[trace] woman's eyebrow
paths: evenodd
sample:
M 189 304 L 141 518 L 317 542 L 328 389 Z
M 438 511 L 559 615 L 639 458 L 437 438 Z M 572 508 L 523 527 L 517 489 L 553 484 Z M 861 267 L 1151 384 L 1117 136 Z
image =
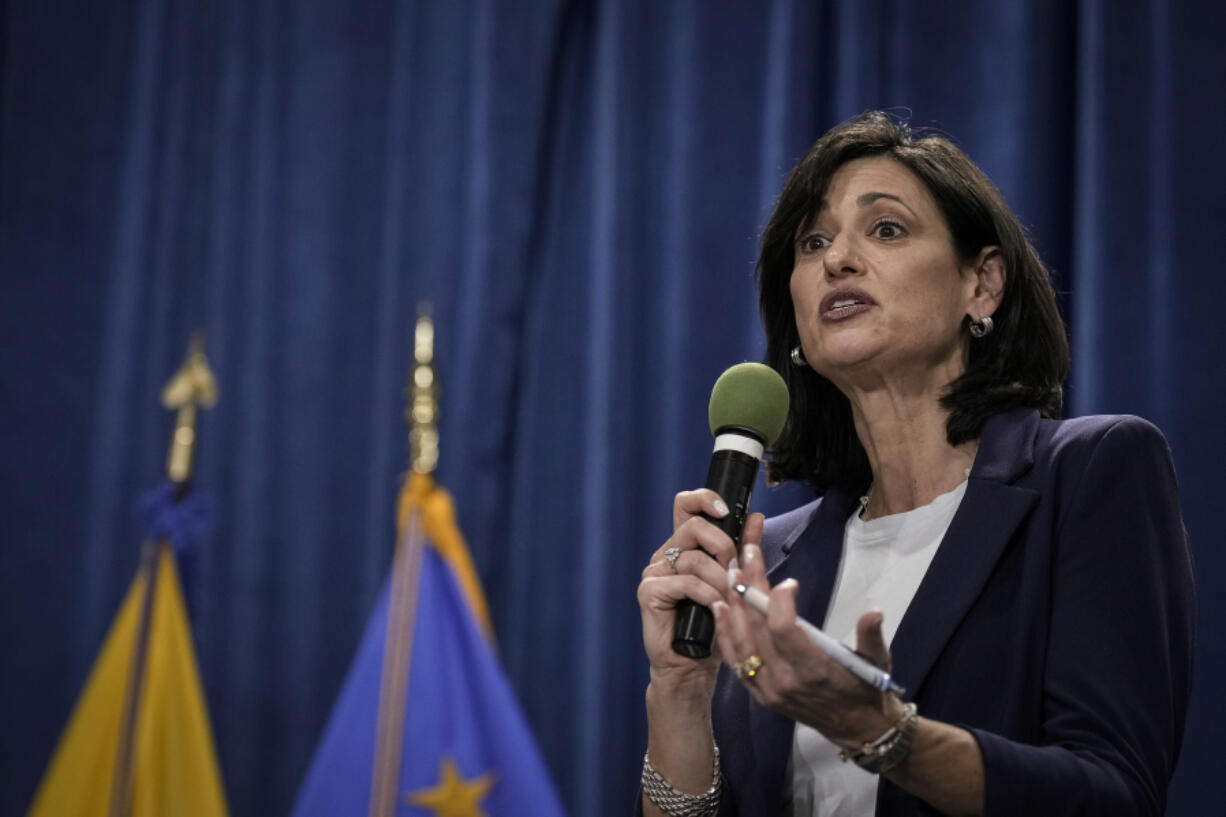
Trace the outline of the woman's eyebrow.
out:
M 868 192 L 858 197 L 856 201 L 858 207 L 865 207 L 870 205 L 880 199 L 889 199 L 897 202 L 909 210 L 911 210 L 902 199 L 895 195 L 882 192 Z

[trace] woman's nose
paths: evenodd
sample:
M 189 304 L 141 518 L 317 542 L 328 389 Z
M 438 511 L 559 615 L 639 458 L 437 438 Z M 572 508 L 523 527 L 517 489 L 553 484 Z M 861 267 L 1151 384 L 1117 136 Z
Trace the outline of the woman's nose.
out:
M 823 256 L 823 260 L 826 271 L 828 277 L 837 278 L 857 274 L 860 270 L 860 264 L 851 241 L 844 235 L 838 235 L 832 241 Z

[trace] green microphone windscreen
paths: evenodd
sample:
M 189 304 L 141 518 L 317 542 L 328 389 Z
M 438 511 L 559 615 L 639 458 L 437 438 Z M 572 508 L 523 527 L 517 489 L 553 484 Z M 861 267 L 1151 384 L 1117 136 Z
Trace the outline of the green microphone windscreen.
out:
M 738 426 L 750 429 L 761 436 L 767 446 L 773 445 L 784 427 L 789 407 L 789 394 L 784 380 L 774 369 L 759 363 L 746 362 L 729 367 L 717 380 L 712 391 L 709 408 L 709 420 L 712 433 L 716 434 L 720 428 Z

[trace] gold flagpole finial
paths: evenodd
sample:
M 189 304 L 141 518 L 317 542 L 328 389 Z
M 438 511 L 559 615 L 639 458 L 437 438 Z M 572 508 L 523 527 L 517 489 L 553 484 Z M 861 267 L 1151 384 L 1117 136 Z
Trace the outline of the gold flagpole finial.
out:
M 186 359 L 164 388 L 162 394 L 162 403 L 165 408 L 178 412 L 167 460 L 167 473 L 170 480 L 180 486 L 186 486 L 190 479 L 194 462 L 196 440 L 197 408 L 211 408 L 218 400 L 218 384 L 205 356 L 203 333 L 197 330 L 192 337 Z
M 439 393 L 434 362 L 434 327 L 429 303 L 423 303 L 419 308 L 419 315 L 414 332 L 414 358 L 405 392 L 407 402 L 405 416 L 410 428 L 409 434 L 411 466 L 414 473 L 431 474 L 436 469 L 439 456 L 439 436 L 438 431 Z

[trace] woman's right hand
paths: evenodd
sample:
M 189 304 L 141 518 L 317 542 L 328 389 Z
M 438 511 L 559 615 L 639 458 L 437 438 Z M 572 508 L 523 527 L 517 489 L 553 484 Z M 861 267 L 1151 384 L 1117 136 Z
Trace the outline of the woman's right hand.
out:
M 702 517 L 704 513 L 714 518 L 726 517 L 728 509 L 716 492 L 708 489 L 678 493 L 673 504 L 674 533 L 653 555 L 651 561 L 643 571 L 637 595 L 642 621 L 644 645 L 649 660 L 652 684 L 657 693 L 711 695 L 719 663 L 718 650 L 713 643 L 711 656 L 698 661 L 673 652 L 672 645 L 676 604 L 687 598 L 709 608 L 722 599 L 727 583 L 727 568 L 737 551 L 731 539 L 721 530 Z M 763 519 L 761 514 L 753 514 L 747 519 L 742 540 L 760 542 Z M 681 551 L 672 567 L 667 560 L 666 554 L 674 546 Z
M 713 746 L 711 704 L 720 658 L 715 643 L 710 657 L 698 661 L 673 652 L 672 644 L 677 603 L 687 598 L 708 607 L 726 604 L 727 568 L 737 551 L 727 534 L 700 515 L 723 518 L 729 511 L 714 491 L 705 489 L 677 494 L 673 508 L 674 533 L 653 555 L 650 564 L 644 569 L 637 595 L 641 613 L 644 644 L 650 664 L 651 679 L 645 698 L 648 727 L 648 756 L 657 772 L 682 792 L 703 792 L 712 784 Z M 742 540 L 759 542 L 764 518 L 756 513 L 747 519 Z M 663 814 L 644 793 L 641 799 L 644 816 Z M 679 551 L 671 566 L 666 555 L 673 547 Z

